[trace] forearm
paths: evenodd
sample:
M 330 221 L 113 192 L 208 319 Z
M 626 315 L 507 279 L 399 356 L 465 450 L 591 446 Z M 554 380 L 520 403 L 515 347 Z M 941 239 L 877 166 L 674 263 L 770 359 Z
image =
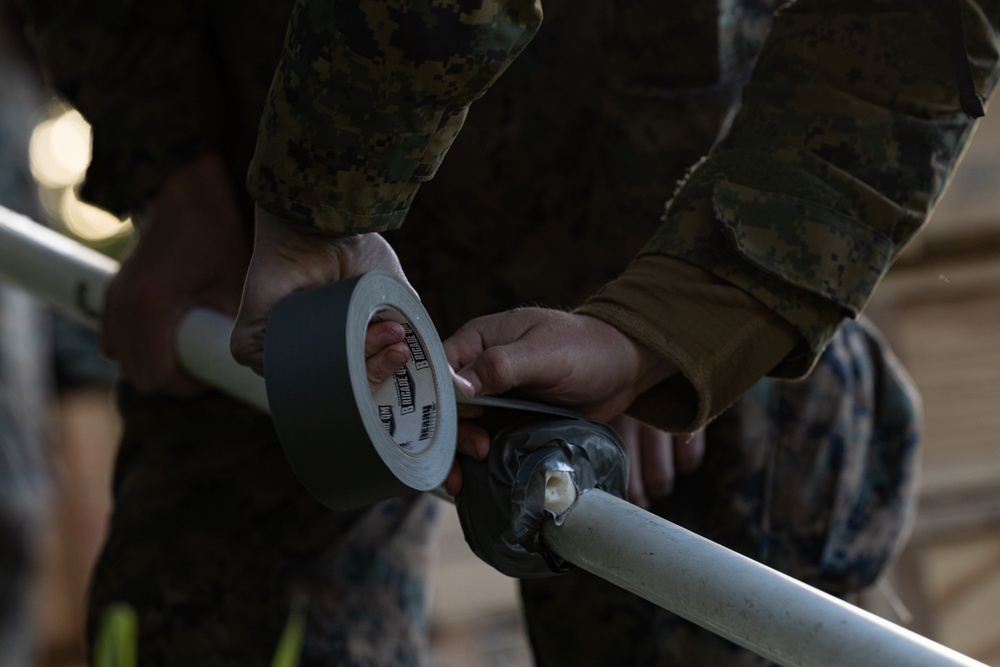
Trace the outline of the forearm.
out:
M 311 225 L 342 235 L 398 228 L 419 185 L 432 177 L 462 124 L 469 105 L 480 96 L 528 42 L 541 21 L 541 8 L 531 0 L 489 0 L 467 13 L 457 0 L 437 4 L 433 9 L 412 9 L 408 3 L 377 0 L 321 3 L 299 0 L 294 7 L 285 46 L 261 122 L 257 150 L 248 175 L 248 186 L 258 205 L 277 217 Z
M 629 414 L 660 429 L 672 432 L 693 432 L 724 410 L 763 375 L 775 372 L 788 376 L 802 375 L 807 369 L 805 355 L 792 353 L 803 341 L 795 329 L 745 292 L 697 267 L 662 255 L 648 255 L 634 261 L 622 276 L 605 287 L 576 311 L 605 321 L 672 365 L 678 371 L 637 398 L 628 410 Z
M 682 372 L 639 400 L 632 411 L 655 399 L 692 418 L 695 426 L 714 416 L 765 373 L 795 378 L 808 370 L 843 321 L 858 314 L 899 252 L 920 228 L 943 189 L 971 132 L 973 121 L 962 111 L 948 38 L 929 1 L 831 2 L 800 0 L 778 16 L 728 139 L 693 169 L 668 206 L 663 225 L 620 281 L 610 284 L 581 310 L 615 324 L 677 364 Z M 978 94 L 987 97 L 998 77 L 1000 3 L 964 3 L 966 41 Z M 654 294 L 670 310 L 652 314 L 644 301 Z M 662 328 L 661 344 L 641 333 Z M 688 419 L 675 415 L 669 429 Z
M 726 142 L 694 170 L 669 205 L 667 219 L 645 251 L 682 258 L 745 290 L 790 323 L 802 334 L 816 356 L 842 321 L 859 313 L 893 260 L 923 224 L 946 183 L 969 136 L 973 122 L 961 109 L 949 38 L 933 8 L 947 4 L 907 0 L 860 3 L 801 0 L 779 14 L 752 81 L 744 91 L 744 103 Z M 966 41 L 979 95 L 988 96 L 998 77 L 1000 3 L 964 3 Z

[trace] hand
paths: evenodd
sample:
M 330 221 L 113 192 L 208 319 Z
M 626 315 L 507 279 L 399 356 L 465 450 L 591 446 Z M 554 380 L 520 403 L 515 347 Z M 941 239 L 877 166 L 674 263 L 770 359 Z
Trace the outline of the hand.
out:
M 405 342 L 405 331 L 399 323 L 387 320 L 369 325 L 365 340 L 366 369 L 370 392 L 374 393 L 380 385 L 391 378 L 395 372 L 409 360 L 409 349 Z M 462 403 L 458 404 L 458 452 L 484 462 L 488 453 L 490 438 L 486 431 L 469 420 L 481 416 L 482 408 Z M 456 458 L 444 484 L 446 492 L 453 496 L 457 495 L 461 488 L 461 469 Z M 471 397 L 471 388 L 465 380 L 452 372 L 452 378 L 458 389 Z
M 195 395 L 206 389 L 179 368 L 174 347 L 175 330 L 182 316 L 194 306 L 209 307 L 231 316 L 237 312 L 240 292 L 250 255 L 250 242 L 221 158 L 215 154 L 207 154 L 175 171 L 168 179 L 148 208 L 135 218 L 139 232 L 136 244 L 107 290 L 100 337 L 101 352 L 119 364 L 121 376 L 143 393 L 162 393 L 183 397 Z
M 410 351 L 405 341 L 405 330 L 399 322 L 386 320 L 370 324 L 366 332 L 365 349 L 367 377 L 370 391 L 373 395 L 380 385 L 391 378 L 396 372 L 406 364 L 410 357 Z
M 231 340 L 231 352 L 237 361 L 263 376 L 263 346 L 267 320 L 274 305 L 282 298 L 299 289 L 334 282 L 373 270 L 381 270 L 395 275 L 406 283 L 399 261 L 389 244 L 377 233 L 338 237 L 311 227 L 279 219 L 259 208 L 256 212 L 256 235 L 253 254 L 243 290 L 243 295 Z
M 475 395 L 494 395 L 518 388 L 539 399 L 574 408 L 592 419 L 604 421 L 624 412 L 637 396 L 677 370 L 671 364 L 605 322 L 588 316 L 540 308 L 523 308 L 478 318 L 467 323 L 443 343 L 450 363 L 472 385 Z
M 634 504 L 646 508 L 653 501 L 667 496 L 672 492 L 676 475 L 693 472 L 701 463 L 704 453 L 704 431 L 691 434 L 670 434 L 654 428 L 625 415 L 621 415 L 608 422 L 621 436 L 629 463 L 628 500 Z

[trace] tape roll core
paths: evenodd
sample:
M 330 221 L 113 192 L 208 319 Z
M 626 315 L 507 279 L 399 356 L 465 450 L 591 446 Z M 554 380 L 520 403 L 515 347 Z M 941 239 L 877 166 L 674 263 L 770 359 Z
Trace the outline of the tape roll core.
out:
M 442 484 L 455 456 L 457 413 L 454 391 L 441 341 L 426 311 L 411 288 L 387 273 L 371 272 L 361 276 L 294 293 L 277 304 L 269 317 L 264 350 L 265 381 L 270 409 L 278 436 L 292 469 L 309 492 L 330 508 L 346 509 L 393 497 L 411 490 L 428 491 Z M 367 325 L 376 319 L 400 321 L 406 331 L 411 361 L 372 395 L 366 376 L 364 344 Z

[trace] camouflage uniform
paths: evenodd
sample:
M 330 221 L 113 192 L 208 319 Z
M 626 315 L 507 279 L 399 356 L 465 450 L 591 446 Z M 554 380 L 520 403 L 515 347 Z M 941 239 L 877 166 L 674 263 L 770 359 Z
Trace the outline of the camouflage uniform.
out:
M 625 272 L 580 310 L 610 323 L 673 362 L 681 372 L 636 401 L 631 412 L 669 430 L 690 430 L 716 415 L 764 374 L 799 377 L 810 369 L 839 324 L 858 313 L 894 258 L 920 228 L 941 192 L 973 127 L 966 100 L 990 93 L 1000 72 L 998 0 L 841 2 L 836 0 L 797 0 L 778 12 L 731 130 L 679 186 L 655 235 Z M 541 22 L 541 5 L 524 0 L 433 3 L 340 2 L 321 10 L 304 0 L 293 7 L 291 27 L 267 102 L 248 182 L 255 201 L 273 214 L 342 234 L 399 228 L 420 184 L 433 176 L 473 103 L 516 56 Z M 601 67 L 642 92 L 662 78 L 665 48 L 650 42 L 642 18 L 662 11 L 719 18 L 706 53 L 723 74 L 740 63 L 741 49 L 726 46 L 743 38 L 740 2 L 700 5 L 634 0 L 613 5 L 606 19 L 620 31 L 607 47 L 640 37 L 640 49 L 623 48 Z M 613 230 L 613 219 L 599 223 Z
M 402 229 L 387 234 L 442 334 L 471 317 L 533 302 L 571 307 L 621 272 L 655 227 L 658 212 L 685 168 L 710 149 L 731 113 L 770 23 L 770 2 L 741 2 L 722 15 L 693 2 L 678 8 L 656 3 L 634 13 L 618 13 L 614 3 L 547 2 L 545 24 L 527 48 L 473 110 L 434 179 L 421 187 Z M 834 338 L 808 379 L 796 383 L 762 379 L 707 428 L 706 460 L 696 474 L 679 479 L 671 497 L 651 507 L 656 513 L 726 546 L 837 595 L 847 595 L 873 583 L 897 547 L 910 517 L 919 416 L 913 389 L 898 362 L 867 323 L 851 322 Z M 538 665 L 761 665 L 766 661 L 588 573 L 579 571 L 558 578 L 520 582 L 531 645 Z
M 50 478 L 46 460 L 49 433 L 44 428 L 50 385 L 48 371 L 48 350 L 44 344 L 48 321 L 39 304 L 19 289 L 0 283 L 0 664 L 12 667 L 26 667 L 34 663 L 36 648 L 29 593 L 36 569 L 39 532 L 48 507 Z M 14 25 L 9 24 L 8 7 L 0 2 L 0 132 L 0 205 L 25 214 L 38 215 L 34 184 L 28 166 L 28 144 L 33 118 L 41 99 L 27 62 L 11 47 Z
M 768 3 L 546 3 L 547 26 L 527 49 L 540 15 L 530 2 L 435 3 L 335 2 L 322 7 L 304 0 L 295 4 L 283 56 L 266 105 L 261 83 L 276 47 L 279 2 L 247 5 L 158 3 L 143 22 L 125 21 L 119 2 L 89 13 L 54 3 L 36 28 L 58 79 L 95 124 L 95 155 L 85 193 L 118 212 L 144 202 L 170 168 L 212 146 L 223 146 L 237 175 L 250 146 L 245 134 L 261 104 L 265 108 L 249 183 L 257 202 L 279 215 L 344 233 L 397 228 L 410 211 L 407 226 L 389 236 L 444 333 L 473 315 L 532 301 L 569 306 L 622 270 L 649 234 L 683 168 L 712 147 L 767 32 Z M 221 398 L 206 399 L 200 408 L 124 395 L 129 428 L 118 464 L 116 520 L 95 588 L 95 607 L 115 593 L 141 590 L 145 643 L 164 656 L 175 632 L 203 663 L 210 647 L 244 645 L 241 664 L 252 664 L 276 633 L 293 588 L 307 590 L 315 624 L 306 645 L 311 659 L 326 650 L 328 662 L 370 662 L 345 648 L 350 626 L 337 626 L 341 593 L 374 580 L 417 592 L 426 518 L 408 498 L 343 520 L 297 496 L 268 430 Z M 682 482 L 674 501 L 657 509 L 762 559 L 842 593 L 869 581 L 885 561 L 901 529 L 912 451 L 912 405 L 900 391 L 880 392 L 883 401 L 900 401 L 883 431 L 866 432 L 864 410 L 895 363 L 872 348 L 867 332 L 851 329 L 842 335 L 808 387 L 812 396 L 849 386 L 816 415 L 793 399 L 807 391 L 766 381 L 713 427 L 701 485 L 692 491 Z M 849 52 L 847 79 L 863 78 L 856 51 L 885 36 L 905 54 L 928 50 L 922 40 L 906 40 L 907 29 L 933 19 L 903 3 L 801 2 L 802 14 L 814 7 L 819 20 L 812 28 L 776 31 L 761 79 L 787 75 L 781 96 L 749 98 L 733 141 L 750 132 L 747 118 L 764 108 L 774 131 L 827 121 L 819 109 L 785 102 L 800 73 L 790 65 L 815 63 L 810 31 L 843 11 L 837 33 L 823 39 L 822 64 L 835 66 Z M 645 663 L 689 635 L 711 656 L 711 639 L 630 597 L 623 600 L 605 591 L 583 616 L 609 623 L 609 661 Z M 934 144 L 934 177 L 889 194 L 927 193 L 954 162 L 970 123 L 957 113 L 948 88 L 937 116 L 920 109 L 924 133 L 906 146 L 908 166 L 927 161 L 926 144 Z M 319 522 L 404 525 L 399 516 L 413 518 L 412 540 L 389 568 L 374 539 L 363 549 L 346 548 Z M 998 14 L 990 9 L 965 15 L 983 91 L 996 75 L 988 36 L 980 25 Z M 715 257 L 699 262 L 701 225 L 681 224 L 676 247 L 664 243 L 674 232 L 662 231 L 650 247 L 716 270 Z M 875 501 L 841 513 L 838 479 L 823 463 L 840 459 L 846 488 L 868 488 Z M 727 178 L 707 160 L 686 182 L 670 211 L 684 211 L 707 175 L 722 183 Z M 392 638 L 398 626 L 373 622 L 384 610 L 373 604 L 348 610 L 348 618 Z M 872 189 L 851 180 L 838 194 L 866 224 L 872 211 L 862 203 Z M 556 591 L 526 589 L 529 620 L 552 612 Z M 812 366 L 826 334 L 800 323 L 801 335 L 812 344 L 795 368 Z M 772 494 L 788 479 L 792 488 L 827 490 L 811 503 Z M 474 100 L 510 65 L 511 69 L 473 110 L 447 161 L 441 162 Z M 862 148 L 897 131 L 878 112 Z M 765 424 L 782 433 L 810 433 L 788 446 L 759 431 Z M 592 630 L 581 621 L 550 636 L 556 644 Z M 554 661 L 545 633 L 532 629 L 541 662 Z M 899 161 L 875 165 L 864 150 L 857 164 L 893 171 Z M 288 576 L 285 563 L 293 554 L 310 563 Z M 684 515 L 710 503 L 725 505 L 687 522 Z M 282 533 L 292 518 L 314 539 Z M 166 567 L 175 573 L 162 585 L 146 573 Z M 780 153 L 760 164 L 781 176 Z M 415 593 L 394 609 L 416 610 L 421 598 Z M 261 552 L 245 553 L 245 541 L 256 532 Z M 637 656 L 626 656 L 620 638 L 635 644 Z M 274 581 L 268 592 L 245 581 Z M 129 39 L 108 40 L 108 25 Z M 717 265 L 723 278 L 734 272 L 731 263 Z M 342 554 L 333 560 L 314 557 L 325 550 Z M 899 18 L 889 30 L 873 19 Z M 914 229 L 900 228 L 895 237 L 902 243 Z M 883 472 L 890 481 L 884 490 L 874 484 Z M 92 85 L 94 70 L 103 73 L 103 85 Z M 681 662 L 709 661 L 691 652 Z M 668 408 L 662 398 L 647 414 Z M 804 505 L 816 515 L 793 515 Z

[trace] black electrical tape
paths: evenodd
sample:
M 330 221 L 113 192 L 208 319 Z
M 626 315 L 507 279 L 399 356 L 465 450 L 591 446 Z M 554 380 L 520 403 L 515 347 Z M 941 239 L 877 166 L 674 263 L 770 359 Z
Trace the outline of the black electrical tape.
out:
M 556 515 L 545 509 L 546 471 L 571 471 L 578 494 L 597 488 L 624 499 L 627 489 L 627 462 L 621 440 L 614 430 L 605 425 L 581 419 L 556 418 L 535 414 L 505 411 L 502 415 L 490 412 L 481 421 L 490 431 L 489 420 L 503 420 L 509 424 L 494 432 L 487 461 L 479 462 L 459 455 L 462 472 L 462 489 L 455 501 L 466 542 L 480 559 L 506 575 L 519 578 L 539 578 L 566 572 L 574 567 L 547 550 L 540 540 L 541 526 L 547 516 L 559 524 L 565 515 Z

